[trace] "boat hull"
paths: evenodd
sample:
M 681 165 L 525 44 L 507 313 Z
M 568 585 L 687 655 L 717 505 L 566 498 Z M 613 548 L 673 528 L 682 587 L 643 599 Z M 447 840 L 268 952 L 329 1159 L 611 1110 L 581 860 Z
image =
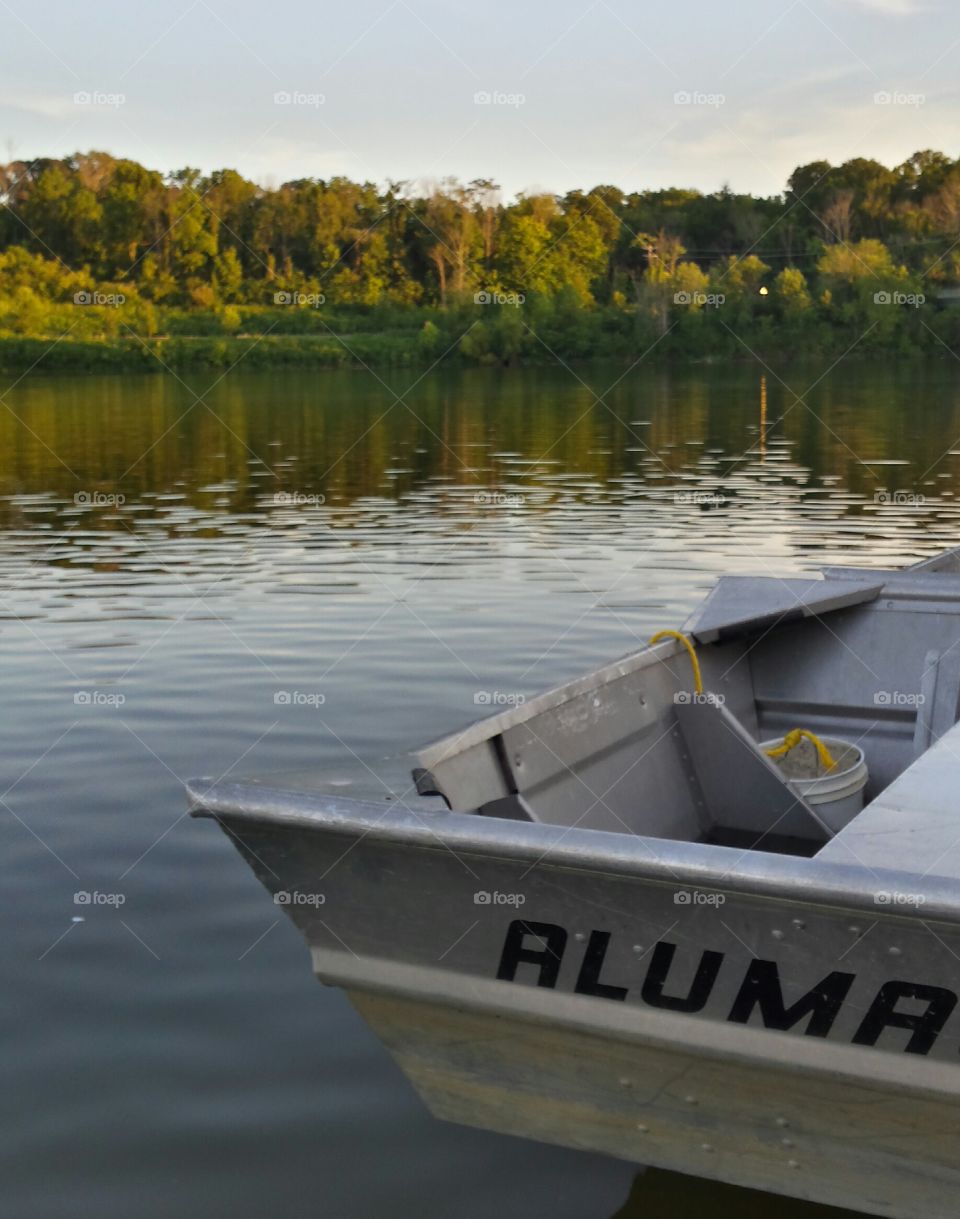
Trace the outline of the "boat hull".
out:
M 308 941 L 317 977 L 347 991 L 435 1113 L 443 1118 L 901 1219 L 954 1215 L 960 1115 L 960 918 L 955 885 L 927 877 L 922 894 L 909 891 L 918 878 L 802 859 L 584 830 L 221 785 L 201 798 Z

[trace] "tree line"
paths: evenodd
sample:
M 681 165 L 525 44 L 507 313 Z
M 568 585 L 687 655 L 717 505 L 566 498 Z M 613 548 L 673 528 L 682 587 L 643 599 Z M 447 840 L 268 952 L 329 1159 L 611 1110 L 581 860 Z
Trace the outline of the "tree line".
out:
M 823 160 L 796 168 L 781 195 L 765 197 L 677 188 L 629 193 L 609 184 L 559 195 L 527 194 L 506 202 L 495 181 L 372 184 L 343 178 L 301 179 L 268 189 L 227 168 L 207 174 L 188 168 L 166 174 L 102 152 L 0 165 L 0 336 L 45 336 L 68 329 L 77 338 L 167 334 L 331 333 L 376 328 L 415 331 L 426 355 L 470 323 L 459 347 L 468 357 L 503 358 L 534 351 L 546 332 L 567 355 L 625 351 L 663 342 L 666 349 L 709 354 L 777 340 L 823 350 L 866 330 L 865 344 L 909 347 L 958 346 L 956 311 L 932 309 L 960 279 L 960 161 L 926 150 L 893 168 L 859 157 L 836 167 Z M 79 303 L 94 305 L 80 319 L 69 309 Z

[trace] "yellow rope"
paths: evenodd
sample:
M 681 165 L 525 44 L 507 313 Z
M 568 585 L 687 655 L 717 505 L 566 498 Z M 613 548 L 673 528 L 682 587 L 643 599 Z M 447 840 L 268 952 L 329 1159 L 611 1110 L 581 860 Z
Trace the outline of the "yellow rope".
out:
M 828 771 L 833 769 L 837 763 L 830 753 L 823 741 L 810 731 L 798 728 L 792 730 L 785 735 L 782 745 L 766 751 L 768 757 L 775 758 L 784 756 L 805 737 L 812 742 L 816 749 L 823 767 Z
M 652 645 L 665 638 L 674 638 L 684 645 L 689 655 L 692 665 L 696 694 L 703 695 L 703 684 L 699 662 L 692 644 L 688 637 L 677 630 L 660 630 L 650 638 L 649 644 Z

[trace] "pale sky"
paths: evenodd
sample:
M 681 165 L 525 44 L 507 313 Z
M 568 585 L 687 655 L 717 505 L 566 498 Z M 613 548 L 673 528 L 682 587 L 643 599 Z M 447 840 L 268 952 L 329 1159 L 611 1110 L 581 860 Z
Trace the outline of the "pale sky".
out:
M 776 194 L 799 163 L 867 155 L 893 165 L 922 147 L 960 155 L 960 6 L 947 0 L 679 0 L 651 5 L 614 0 L 472 0 L 340 0 L 336 3 L 301 0 L 139 0 L 0 0 L 0 160 L 101 149 L 160 169 L 233 167 L 263 184 L 339 174 L 371 180 L 493 177 L 509 195 L 533 188 L 559 192 L 609 182 L 630 191 L 675 185 Z

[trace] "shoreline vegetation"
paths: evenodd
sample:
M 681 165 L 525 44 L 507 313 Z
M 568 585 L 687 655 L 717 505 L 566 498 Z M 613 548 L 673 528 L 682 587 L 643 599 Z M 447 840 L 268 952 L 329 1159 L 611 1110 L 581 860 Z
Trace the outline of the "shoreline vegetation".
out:
M 491 366 L 590 359 L 704 361 L 885 355 L 960 355 L 960 162 L 927 150 L 892 169 L 862 158 L 835 167 L 820 161 L 795 169 L 782 195 L 767 197 L 679 189 L 626 193 L 612 186 L 503 201 L 495 182 L 386 185 L 305 179 L 267 190 L 226 169 L 206 176 L 188 168 L 167 175 L 100 152 L 0 165 L 0 367 L 7 370 L 161 371 L 166 368 L 427 366 L 443 360 Z

